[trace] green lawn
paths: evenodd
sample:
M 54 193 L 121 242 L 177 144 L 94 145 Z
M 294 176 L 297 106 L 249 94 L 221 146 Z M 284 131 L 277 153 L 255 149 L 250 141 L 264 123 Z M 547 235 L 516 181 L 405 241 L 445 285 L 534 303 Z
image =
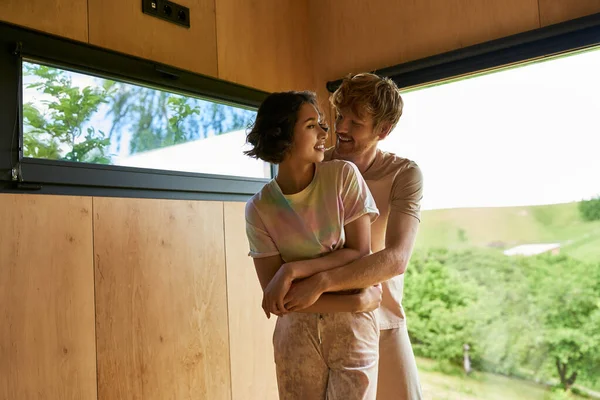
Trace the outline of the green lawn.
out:
M 586 222 L 581 219 L 576 202 L 553 205 L 514 207 L 472 208 L 433 210 L 424 211 L 416 248 L 442 247 L 452 249 L 461 249 L 469 247 L 495 247 L 506 249 L 520 244 L 557 242 L 561 243 L 563 252 L 586 261 L 600 261 L 600 221 Z
M 534 383 L 492 374 L 475 372 L 471 376 L 461 375 L 448 375 L 438 371 L 436 362 L 428 359 L 418 358 L 417 363 L 425 400 L 544 400 L 583 399 L 578 396 L 559 393 L 553 393 L 545 387 Z

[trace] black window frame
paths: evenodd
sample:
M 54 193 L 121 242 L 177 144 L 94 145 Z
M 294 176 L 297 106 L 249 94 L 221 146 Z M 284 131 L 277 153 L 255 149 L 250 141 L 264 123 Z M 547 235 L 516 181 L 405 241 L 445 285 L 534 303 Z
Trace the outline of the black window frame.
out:
M 21 27 L 0 21 L 0 192 L 16 193 L 31 192 L 46 194 L 55 194 L 212 200 L 246 200 L 261 189 L 269 179 L 197 173 L 29 158 L 23 157 L 22 144 L 23 135 L 22 106 L 22 61 L 36 62 L 90 75 L 146 86 L 175 93 L 247 108 L 256 109 L 269 93 L 263 91 L 179 69 L 159 63 Z M 275 176 L 276 166 L 271 165 L 271 173 Z
M 405 89 L 443 82 L 451 79 L 495 70 L 505 67 L 513 66 L 600 45 L 600 13 L 587 16 L 471 46 L 373 71 L 377 75 L 391 78 L 401 89 Z M 331 94 L 338 88 L 342 81 L 341 79 L 327 82 L 327 89 Z

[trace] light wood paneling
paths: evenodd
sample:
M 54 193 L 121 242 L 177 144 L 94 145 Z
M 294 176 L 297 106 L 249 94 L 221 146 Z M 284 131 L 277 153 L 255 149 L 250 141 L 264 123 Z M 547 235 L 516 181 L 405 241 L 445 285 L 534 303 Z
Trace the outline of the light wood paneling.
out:
M 308 29 L 312 28 L 308 16 L 308 2 L 293 0 L 217 0 L 216 8 L 219 78 L 271 92 L 275 91 L 315 89 L 313 75 Z
M 168 22 L 142 13 L 141 0 L 89 0 L 89 35 L 90 43 L 124 53 L 137 56 L 191 71 L 217 77 L 217 61 L 215 27 L 215 15 L 214 0 L 180 0 L 176 3 L 189 7 L 191 16 L 189 29 Z
M 272 337 L 276 318 L 267 319 L 261 308 L 262 292 L 251 258 L 247 256 L 248 246 L 245 230 L 244 204 L 225 202 L 224 207 L 227 263 L 228 301 L 230 334 L 232 389 L 232 400 L 263 400 L 278 399 L 277 387 L 273 354 Z
M 158 400 L 171 399 L 205 399 L 218 400 L 231 398 L 226 295 L 226 283 L 222 203 L 139 199 L 94 198 L 94 215 L 98 372 L 98 395 L 99 400 L 130 399 Z
M 0 400 L 23 399 L 71 400 L 96 399 L 96 367 L 94 325 L 94 296 L 92 242 L 92 198 L 52 196 L 0 194 Z
M 87 0 L 2 0 L 0 3 L 0 20 L 80 41 L 88 42 L 87 4 Z
M 592 14 L 600 12 L 600 0 L 539 0 L 540 17 L 541 25 L 546 26 Z
M 311 45 L 316 59 L 323 63 L 324 72 L 321 76 L 329 80 L 339 78 L 351 72 L 361 72 L 382 68 L 529 30 L 539 27 L 537 0 L 382 0 L 363 1 L 359 0 L 309 0 L 310 21 L 321 21 L 311 26 Z

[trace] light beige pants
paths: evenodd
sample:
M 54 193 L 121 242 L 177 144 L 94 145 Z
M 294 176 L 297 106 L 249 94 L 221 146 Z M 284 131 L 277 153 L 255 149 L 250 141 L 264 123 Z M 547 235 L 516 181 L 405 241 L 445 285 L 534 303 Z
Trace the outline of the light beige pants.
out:
M 375 400 L 377 388 L 379 333 L 379 328 L 375 312 L 368 313 L 337 313 L 325 314 L 303 313 L 291 313 L 278 318 L 273 339 L 279 396 L 280 400 Z
M 382 330 L 380 334 L 380 351 L 377 400 L 422 400 L 422 394 L 415 359 L 405 323 L 399 328 Z

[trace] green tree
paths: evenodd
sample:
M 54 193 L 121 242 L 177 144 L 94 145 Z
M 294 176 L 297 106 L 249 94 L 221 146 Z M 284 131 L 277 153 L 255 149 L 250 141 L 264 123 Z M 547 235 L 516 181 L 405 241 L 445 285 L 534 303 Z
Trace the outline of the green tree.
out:
M 70 77 L 65 71 L 50 67 L 25 63 L 25 75 L 35 77 L 32 83 L 28 84 L 26 88 L 35 89 L 48 96 L 50 100 L 41 100 L 47 110 L 41 112 L 33 102 L 28 102 L 23 105 L 24 128 L 24 156 L 31 157 L 108 164 L 110 160 L 107 150 L 111 140 L 102 131 L 86 125 L 102 103 L 106 103 L 114 82 L 105 80 L 103 87 L 89 87 L 81 88 L 74 86 Z
M 408 327 L 416 353 L 420 355 L 438 360 L 446 360 L 454 364 L 461 365 L 463 353 L 463 345 L 468 344 L 473 348 L 472 334 L 473 324 L 468 311 L 470 306 L 475 299 L 475 292 L 473 288 L 462 283 L 455 271 L 449 268 L 447 260 L 448 253 L 444 250 L 433 250 L 435 251 L 414 253 L 410 266 L 407 271 L 405 280 L 407 287 L 405 293 L 404 306 L 410 313 L 410 323 Z
M 564 389 L 569 390 L 580 375 L 589 378 L 597 377 L 600 373 L 600 265 L 589 265 L 565 256 L 552 257 L 547 256 L 538 258 L 536 273 L 530 283 L 543 325 L 537 349 L 546 357 L 548 370 L 553 367 Z M 524 266 L 531 266 L 531 260 L 525 260 Z
M 246 127 L 254 119 L 254 112 L 225 105 L 138 86 L 119 84 L 111 99 L 110 110 L 114 123 L 108 135 L 120 144 L 123 131 L 131 131 L 130 148 L 130 153 L 136 153 L 217 135 Z
M 473 368 L 511 375 L 534 377 L 544 380 L 556 377 L 565 389 L 571 388 L 577 379 L 593 383 L 600 374 L 600 266 L 583 263 L 565 256 L 507 257 L 500 253 L 481 249 L 473 249 L 462 251 L 436 250 L 416 251 L 406 272 L 404 305 L 410 320 L 409 330 L 416 354 L 457 364 L 461 361 L 462 343 L 470 344 Z
M 583 219 L 589 221 L 600 220 L 600 196 L 587 200 L 583 200 L 578 204 L 578 208 Z
M 111 160 L 108 152 L 111 141 L 116 143 L 116 152 L 120 151 L 120 144 L 125 133 L 130 134 L 130 153 L 142 152 L 224 133 L 247 127 L 256 114 L 252 111 L 144 87 L 103 79 L 100 86 L 80 88 L 74 85 L 69 72 L 41 65 L 25 63 L 25 75 L 35 79 L 25 86 L 29 89 L 36 89 L 43 99 L 37 103 L 28 102 L 23 105 L 24 121 L 24 155 L 29 157 L 108 164 Z M 106 117 L 112 118 L 110 130 L 106 133 L 89 125 L 90 118 L 99 111 L 107 111 Z
M 449 253 L 448 262 L 450 268 L 456 271 L 461 282 L 474 288 L 476 292 L 476 299 L 469 309 L 469 316 L 474 326 L 471 341 L 475 343 L 474 366 L 481 369 L 511 375 L 519 374 L 524 364 L 535 370 L 539 369 L 543 362 L 543 358 L 532 352 L 540 326 L 537 309 L 530 299 L 530 289 L 525 270 L 518 265 L 515 260 L 498 252 L 480 249 L 473 249 Z

